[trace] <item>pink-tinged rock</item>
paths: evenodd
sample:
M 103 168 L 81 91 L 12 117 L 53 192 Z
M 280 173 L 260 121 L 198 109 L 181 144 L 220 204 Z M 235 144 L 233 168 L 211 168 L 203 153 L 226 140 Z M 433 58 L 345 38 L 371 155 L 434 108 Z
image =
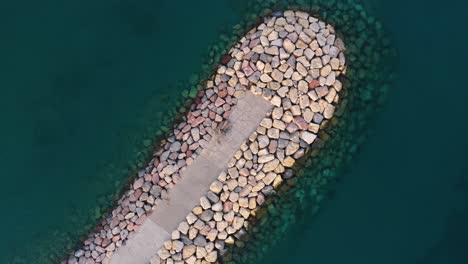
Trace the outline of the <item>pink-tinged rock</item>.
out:
M 201 134 L 202 136 L 206 134 L 206 130 L 204 126 L 200 126 L 199 129 L 200 136 Z
M 191 126 L 190 125 L 186 125 L 182 128 L 182 132 L 185 133 L 186 133 L 191 130 Z
M 235 92 L 235 88 L 231 87 L 226 88 L 228 89 L 228 94 L 232 96 Z
M 148 217 L 145 215 L 144 215 L 140 216 L 140 217 L 136 219 L 134 223 L 137 225 L 142 225 L 146 219 Z
M 249 44 L 249 48 L 252 48 L 256 46 L 260 43 L 260 39 L 258 38 L 254 38 L 256 39 L 252 39 Z
M 111 243 L 111 240 L 107 238 L 106 238 L 102 240 L 101 246 L 105 248 L 106 247 Z
M 218 96 L 222 98 L 223 98 L 228 94 L 228 90 L 226 88 L 224 89 L 220 89 L 218 92 Z
M 225 99 L 227 104 L 228 103 L 230 106 L 232 103 L 232 97 L 230 96 L 227 96 Z
M 294 122 L 300 129 L 305 130 L 308 128 L 308 124 L 302 117 L 298 116 L 296 118 L 295 116 L 293 120 Z
M 180 150 L 183 152 L 184 152 L 188 149 L 188 145 L 185 141 L 182 145 Z
M 178 174 L 177 175 L 173 175 L 173 177 L 172 178 L 174 183 L 176 184 L 180 182 L 181 178 Z
M 227 111 L 223 114 L 223 118 L 226 119 L 228 119 L 231 114 L 232 114 L 233 110 L 232 108 L 231 110 Z
M 125 222 L 120 222 L 119 224 L 119 228 L 122 229 L 124 229 L 127 225 L 127 223 Z
M 315 89 L 315 90 L 317 94 L 319 97 L 319 98 L 323 97 L 328 94 L 328 88 L 324 86 L 320 86 L 316 88 Z
M 254 73 L 253 69 L 249 67 L 246 67 L 242 69 L 245 75 L 245 76 L 249 77 L 250 76 Z
M 309 83 L 308 87 L 309 89 L 313 89 L 319 86 L 320 84 L 321 83 L 317 80 L 313 80 Z
M 197 117 L 196 119 L 194 119 L 192 123 L 191 122 L 192 127 L 198 126 L 199 125 L 205 121 L 205 118 L 202 116 Z
M 181 131 L 176 132 L 178 133 L 174 133 L 176 138 L 176 139 L 180 140 L 182 138 L 183 134 Z
M 191 157 L 192 155 L 193 154 L 191 150 L 189 150 L 185 152 L 186 156 L 187 157 Z
M 243 60 L 241 66 L 241 68 L 245 68 L 249 66 L 249 61 L 247 60 Z
M 227 54 L 222 57 L 220 63 L 221 61 L 221 64 L 225 65 L 229 63 L 229 62 L 232 58 L 231 55 Z
M 299 129 L 297 125 L 294 123 L 292 122 L 288 124 L 286 128 L 286 129 L 289 133 L 293 133 Z
M 200 115 L 201 114 L 201 110 L 198 110 L 191 112 L 191 115 L 194 117 L 196 117 Z
M 166 189 L 168 189 L 168 190 L 173 188 L 175 186 L 174 182 L 171 182 L 167 184 Z
M 98 236 L 96 238 L 95 236 L 94 243 L 98 245 L 102 245 L 102 238 Z
M 152 178 L 151 181 L 154 185 L 155 184 L 159 182 L 159 178 L 158 174 L 154 173 L 156 174 L 152 174 Z
M 254 62 L 250 61 L 249 64 L 249 66 L 254 72 L 257 71 L 257 68 Z
M 218 97 L 215 102 L 215 106 L 218 107 L 219 107 L 225 103 L 225 100 L 221 99 L 223 98 Z
M 199 144 L 200 143 L 196 142 L 194 143 L 189 146 L 189 150 L 193 150 L 192 151 L 197 149 L 199 146 Z
M 214 119 L 216 116 L 216 112 L 212 111 L 210 111 L 209 114 L 209 118 L 213 120 L 214 120 Z
M 112 238 L 112 242 L 116 242 L 120 240 L 120 235 L 117 235 Z
M 144 183 L 144 179 L 142 178 L 140 178 L 136 180 L 133 185 L 133 189 L 135 189 L 135 190 L 142 187 L 143 183 Z
M 117 218 L 114 218 L 111 220 L 110 227 L 112 229 L 117 226 L 118 226 L 120 222 Z
M 151 177 L 152 178 L 151 174 L 145 174 L 143 178 L 144 178 L 145 181 L 151 181 Z
M 215 122 L 221 122 L 223 120 L 222 116 L 221 116 L 217 114 L 215 118 Z
M 127 226 L 127 230 L 132 231 L 134 230 L 134 223 L 130 222 Z
M 263 194 L 259 193 L 256 199 L 257 203 L 257 204 L 261 205 L 265 202 L 265 198 Z
M 233 203 L 230 201 L 226 201 L 225 203 L 224 201 L 223 207 L 223 211 L 225 212 L 229 212 L 231 211 L 233 207 Z
M 129 196 L 129 200 L 130 202 L 134 202 L 138 200 L 138 199 L 141 195 L 142 194 L 142 190 L 141 189 L 137 189 L 134 193 Z

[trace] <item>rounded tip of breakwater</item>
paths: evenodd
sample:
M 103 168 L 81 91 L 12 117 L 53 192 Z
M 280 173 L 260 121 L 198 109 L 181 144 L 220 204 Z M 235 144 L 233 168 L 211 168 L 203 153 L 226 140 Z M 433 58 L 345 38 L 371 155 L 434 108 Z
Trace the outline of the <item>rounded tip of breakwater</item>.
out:
M 203 90 L 199 91 L 189 110 L 175 126 L 148 166 L 119 201 L 118 205 L 104 221 L 100 230 L 90 235 L 82 248 L 78 250 L 68 259 L 69 264 L 90 261 L 98 263 L 146 263 L 151 259 L 152 263 L 173 263 L 179 261 L 194 263 L 202 261 L 211 263 L 218 262 L 229 246 L 235 243 L 247 232 L 250 218 L 255 217 L 267 198 L 286 181 L 294 175 L 286 172 L 313 147 L 320 130 L 333 118 L 343 87 L 340 79 L 346 71 L 345 47 L 343 41 L 337 37 L 332 26 L 302 11 L 288 10 L 274 13 L 240 39 L 221 59 L 221 64 L 206 82 Z
M 276 241 L 280 222 L 309 196 L 316 201 L 323 196 L 320 187 L 311 192 L 310 187 L 317 184 L 316 179 L 330 179 L 336 169 L 342 166 L 346 151 L 338 144 L 352 144 L 350 137 L 334 139 L 338 130 L 360 118 L 346 111 L 343 105 L 353 109 L 373 100 L 382 101 L 372 86 L 355 87 L 368 79 L 371 84 L 370 72 L 362 73 L 354 65 L 368 69 L 376 64 L 375 58 L 358 57 L 362 43 L 346 43 L 349 66 L 344 55 L 344 43 L 339 36 L 357 36 L 358 32 L 349 33 L 343 24 L 339 32 L 325 21 L 333 20 L 333 25 L 340 25 L 341 18 L 333 18 L 333 12 L 323 14 L 316 18 L 307 12 L 282 9 L 287 11 L 269 11 L 262 21 L 234 42 L 223 55 L 221 46 L 210 60 L 220 62 L 212 76 L 191 82 L 195 86 L 187 92 L 186 98 L 195 98 L 179 118 L 179 122 L 170 129 L 167 137 L 155 153 L 150 163 L 138 176 L 118 202 L 118 206 L 103 220 L 97 232 L 91 234 L 79 248 L 64 263 L 130 263 L 147 263 L 150 258 L 152 263 L 212 263 L 222 261 L 240 263 L 252 262 L 255 247 L 265 247 Z M 314 168 L 315 177 L 307 178 L 301 168 L 310 168 L 310 160 L 299 162 L 305 157 L 316 156 L 319 149 L 326 164 Z M 296 190 L 295 195 L 301 201 L 286 200 L 293 185 Z M 325 140 L 329 146 L 334 146 L 335 150 L 323 150 Z M 298 170 L 300 185 L 293 169 Z M 363 96 L 357 96 L 359 91 L 364 91 Z M 307 189 L 310 194 L 300 194 Z M 292 223 L 291 218 L 282 223 Z M 340 130 L 338 136 L 346 133 Z M 287 17 L 295 17 L 294 22 Z

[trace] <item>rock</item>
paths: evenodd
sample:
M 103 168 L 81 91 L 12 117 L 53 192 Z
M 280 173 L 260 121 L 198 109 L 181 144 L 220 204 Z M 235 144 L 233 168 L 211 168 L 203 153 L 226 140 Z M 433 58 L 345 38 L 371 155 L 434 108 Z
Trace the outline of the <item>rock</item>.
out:
M 309 89 L 313 89 L 319 86 L 320 84 L 318 80 L 312 80 L 311 82 L 310 80 L 308 87 Z
M 221 182 L 217 181 L 213 182 L 210 186 L 210 190 L 215 193 L 218 194 L 222 191 L 223 184 Z
M 267 46 L 269 47 L 265 47 L 265 49 L 264 49 L 266 54 L 275 55 L 279 55 L 279 50 L 277 46 Z
M 332 70 L 331 66 L 327 64 L 328 65 L 325 65 L 322 69 L 321 67 L 320 74 L 322 77 L 326 77 L 330 74 Z
M 175 152 L 180 150 L 181 148 L 181 143 L 177 141 L 175 142 L 172 144 L 171 143 L 170 151 Z
M 165 248 L 161 248 L 158 252 L 159 257 L 164 260 L 167 259 L 171 256 L 170 252 L 166 249 Z
M 270 100 L 271 104 L 277 107 L 280 107 L 281 105 L 281 98 L 278 96 L 272 96 L 274 97 Z
M 268 173 L 267 174 L 262 180 L 263 181 L 265 185 L 270 185 L 274 180 L 277 176 L 278 175 L 272 172 Z
M 265 163 L 273 160 L 274 159 L 274 155 L 270 154 L 262 156 L 261 155 L 258 159 L 258 162 L 261 163 Z
M 267 134 L 269 138 L 273 139 L 277 139 L 279 138 L 279 134 L 280 134 L 278 129 L 274 128 L 270 128 L 269 130 L 268 128 Z
M 290 155 L 294 154 L 299 148 L 299 144 L 291 141 L 288 145 L 287 145 L 285 154 L 289 156 Z
M 285 158 L 282 162 L 283 166 L 288 167 L 292 167 L 294 165 L 295 161 L 295 159 L 294 159 L 289 156 Z
M 326 108 L 325 109 L 323 114 L 326 119 L 331 119 L 333 116 L 335 110 L 335 106 L 331 105 L 333 104 L 328 104 Z
M 203 236 L 199 235 L 194 239 L 194 243 L 196 246 L 203 247 L 205 246 L 207 242 L 205 238 Z
M 258 139 L 258 145 L 260 149 L 265 148 L 267 145 L 268 147 L 269 142 L 269 138 L 268 137 L 264 135 L 259 135 L 257 139 Z
M 319 69 L 323 67 L 321 58 L 315 58 L 311 60 L 311 68 Z
M 269 162 L 264 165 L 263 170 L 265 172 L 269 172 L 274 170 L 279 164 L 279 160 L 275 159 Z
M 272 79 L 278 82 L 282 82 L 284 77 L 283 73 L 276 69 L 274 69 L 271 75 Z
M 285 26 L 287 23 L 286 19 L 283 17 L 278 17 L 280 18 L 276 19 L 275 24 L 278 26 Z
M 202 196 L 200 199 L 200 204 L 202 208 L 206 210 L 207 209 L 211 208 L 211 204 L 207 197 L 206 196 Z
M 260 77 L 260 80 L 265 83 L 268 83 L 272 81 L 273 80 L 269 75 L 264 73 L 264 75 L 263 73 Z
M 172 249 L 176 251 L 174 252 L 181 252 L 184 246 L 184 243 L 178 240 L 176 240 L 172 242 Z
M 285 39 L 283 42 L 283 47 L 285 51 L 291 54 L 293 53 L 296 48 L 294 43 L 289 39 Z
M 209 252 L 205 258 L 205 260 L 209 262 L 210 263 L 215 263 L 217 261 L 217 257 L 218 255 L 217 251 L 214 250 L 214 251 Z
M 197 259 L 201 259 L 205 257 L 207 254 L 207 252 L 204 247 L 197 247 L 196 254 Z
M 338 58 L 332 58 L 330 61 L 330 63 L 332 70 L 338 70 L 340 66 L 340 62 Z
M 321 123 L 323 120 L 323 115 L 319 114 L 321 113 L 316 113 L 315 115 L 314 113 L 313 122 L 317 124 L 321 124 Z
M 335 83 L 336 79 L 336 75 L 334 71 L 332 71 L 326 78 L 325 84 L 329 86 L 331 86 Z
M 214 216 L 214 212 L 210 210 L 206 210 L 200 215 L 200 219 L 206 222 L 210 221 L 213 217 Z
M 192 128 L 191 130 L 191 134 L 192 138 L 194 141 L 198 141 L 200 138 L 200 132 L 199 128 Z
M 308 128 L 308 122 L 306 122 L 304 118 L 300 116 L 295 116 L 293 120 L 294 122 L 300 129 L 305 130 Z
M 194 245 L 188 245 L 183 248 L 182 253 L 183 259 L 187 259 L 191 256 L 196 252 L 196 246 Z
M 324 86 L 320 86 L 315 89 L 315 90 L 317 94 L 317 97 L 318 95 L 320 99 L 321 98 L 328 94 L 328 88 Z
M 84 251 L 81 249 L 80 249 L 76 251 L 74 255 L 75 257 L 79 258 L 84 255 Z
M 190 225 L 196 222 L 198 218 L 198 217 L 191 212 L 184 218 L 186 219 L 188 224 Z
M 301 134 L 301 139 L 305 141 L 306 143 L 311 144 L 313 143 L 317 136 L 316 135 L 312 133 L 307 131 L 303 131 Z
M 189 230 L 189 226 L 187 222 L 184 221 L 180 223 L 177 229 L 177 230 L 183 234 L 187 234 L 188 230 Z
M 304 77 L 306 77 L 308 75 L 308 71 L 307 70 L 302 63 L 298 62 L 296 66 L 296 69 L 299 73 L 301 75 Z

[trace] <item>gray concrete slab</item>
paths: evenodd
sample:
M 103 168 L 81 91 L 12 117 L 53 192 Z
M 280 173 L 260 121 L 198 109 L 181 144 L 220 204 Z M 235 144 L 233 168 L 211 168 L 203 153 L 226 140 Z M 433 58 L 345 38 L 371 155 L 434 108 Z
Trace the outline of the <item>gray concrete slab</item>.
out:
M 110 261 L 111 264 L 118 264 L 149 263 L 151 256 L 155 254 L 155 247 L 157 251 L 162 244 L 167 240 L 171 238 L 171 235 L 165 230 L 157 224 L 152 221 L 147 220 L 142 226 L 136 233 L 134 237 L 133 237 L 128 240 L 126 245 L 118 249 L 113 255 Z
M 163 245 L 164 241 L 170 239 L 171 234 L 199 202 L 200 197 L 208 191 L 211 184 L 227 166 L 228 162 L 240 148 L 241 143 L 249 137 L 256 129 L 262 120 L 273 107 L 269 101 L 248 91 L 238 101 L 229 119 L 229 128 L 224 132 L 220 132 L 214 136 L 196 159 L 181 174 L 181 180 L 169 193 L 168 199 L 161 202 L 144 223 L 142 227 L 135 236 L 129 239 L 126 244 L 115 252 L 110 260 L 110 264 L 141 264 L 148 263 L 150 259 Z

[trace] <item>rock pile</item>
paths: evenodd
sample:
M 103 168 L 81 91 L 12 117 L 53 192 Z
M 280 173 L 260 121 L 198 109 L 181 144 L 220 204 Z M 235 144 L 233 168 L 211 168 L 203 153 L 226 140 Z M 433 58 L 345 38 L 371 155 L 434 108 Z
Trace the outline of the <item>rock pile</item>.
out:
M 167 192 L 180 181 L 180 173 L 189 166 L 209 141 L 222 122 L 226 120 L 232 112 L 232 108 L 236 104 L 238 93 L 246 89 L 234 77 L 225 74 L 207 82 L 205 90 L 199 92 L 187 115 L 183 117 L 182 122 L 174 128 L 167 141 L 162 143 L 162 148 L 154 154 L 154 157 L 145 169 L 140 171 L 137 179 L 131 184 L 130 189 L 118 202 L 118 206 L 107 216 L 97 228 L 98 231 L 92 234 L 84 241 L 84 245 L 69 257 L 67 263 L 74 264 L 108 263 L 112 253 L 124 243 L 143 224 L 148 214 L 154 210 L 160 200 L 167 197 Z
M 303 157 L 308 148 L 315 142 L 318 132 L 325 120 L 332 118 L 339 100 L 339 93 L 342 88 L 341 82 L 337 78 L 346 71 L 343 41 L 336 37 L 334 28 L 303 12 L 286 11 L 267 18 L 264 22 L 249 32 L 223 59 L 224 65 L 220 66 L 207 88 L 213 83 L 218 87 L 236 87 L 236 92 L 246 89 L 270 101 L 275 107 L 262 121 L 255 132 L 241 145 L 239 150 L 228 164 L 226 169 L 210 187 L 210 191 L 200 198 L 200 202 L 172 234 L 172 239 L 167 241 L 151 261 L 153 263 L 216 263 L 228 245 L 232 244 L 244 234 L 248 228 L 247 221 L 283 181 L 292 175 L 287 169 L 292 167 L 297 159 Z
M 270 101 L 275 107 L 262 121 L 255 132 L 245 141 L 229 163 L 226 169 L 210 187 L 210 191 L 200 198 L 200 202 L 172 234 L 172 239 L 167 241 L 153 259 L 153 263 L 216 263 L 227 246 L 244 234 L 248 225 L 247 219 L 264 203 L 266 197 L 292 173 L 285 173 L 307 150 L 314 143 L 322 123 L 333 116 L 342 86 L 337 78 L 345 72 L 344 44 L 335 34 L 334 28 L 303 12 L 286 11 L 266 18 L 264 22 L 249 32 L 222 59 L 222 63 L 212 78 L 206 82 L 206 90 L 200 91 L 189 111 L 180 124 L 176 126 L 148 166 L 139 173 L 138 177 L 119 201 L 117 207 L 103 221 L 95 233 L 91 234 L 82 247 L 70 256 L 67 263 L 108 263 L 113 252 L 124 244 L 144 222 L 146 217 L 181 179 L 180 174 L 197 156 L 229 117 L 240 95 L 250 91 Z

